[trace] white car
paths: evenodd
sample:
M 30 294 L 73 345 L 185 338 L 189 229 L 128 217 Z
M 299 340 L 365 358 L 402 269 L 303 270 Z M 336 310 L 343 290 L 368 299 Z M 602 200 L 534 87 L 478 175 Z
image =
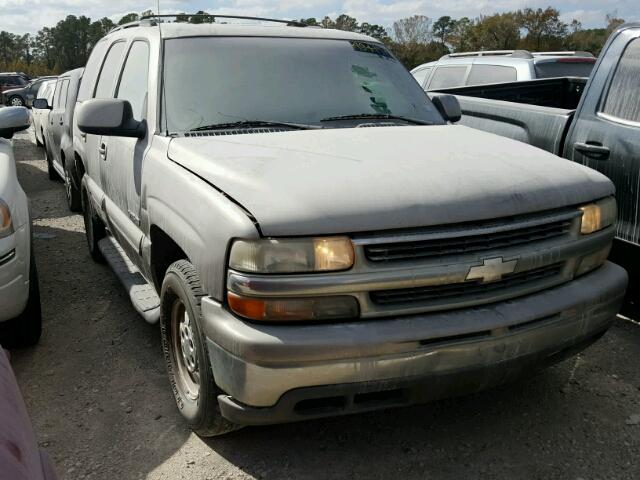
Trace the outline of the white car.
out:
M 32 249 L 30 216 L 27 196 L 18 182 L 12 144 L 9 140 L 15 132 L 27 129 L 30 125 L 28 109 L 22 107 L 7 107 L 0 110 L 0 342 L 3 346 L 30 345 L 38 342 L 41 332 L 41 319 L 40 298 L 37 272 Z
M 48 122 L 50 111 L 50 109 L 46 109 L 32 108 L 32 114 L 36 145 L 43 148 L 45 141 L 45 135 L 44 130 Z M 50 105 L 51 104 L 56 84 L 56 78 L 48 80 L 42 84 L 36 96 L 37 99 L 46 99 Z

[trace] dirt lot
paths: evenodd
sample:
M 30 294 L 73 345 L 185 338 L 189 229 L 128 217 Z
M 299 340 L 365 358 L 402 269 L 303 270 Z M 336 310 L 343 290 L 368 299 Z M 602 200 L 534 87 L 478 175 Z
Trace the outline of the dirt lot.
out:
M 41 343 L 34 349 L 14 352 L 13 363 L 42 447 L 49 451 L 62 479 L 237 479 L 258 478 L 281 479 L 325 479 L 348 478 L 376 479 L 441 478 L 638 479 L 640 470 L 640 324 L 620 318 L 604 338 L 581 355 L 541 373 L 534 378 L 485 393 L 413 408 L 295 424 L 242 430 L 221 438 L 202 440 L 185 429 L 176 410 L 164 370 L 158 328 L 147 324 L 137 316 L 109 267 L 92 263 L 86 248 L 81 217 L 67 212 L 62 183 L 48 181 L 42 152 L 33 145 L 33 133 L 18 135 L 15 142 L 20 181 L 31 198 L 35 229 L 35 248 L 40 272 L 45 330 Z

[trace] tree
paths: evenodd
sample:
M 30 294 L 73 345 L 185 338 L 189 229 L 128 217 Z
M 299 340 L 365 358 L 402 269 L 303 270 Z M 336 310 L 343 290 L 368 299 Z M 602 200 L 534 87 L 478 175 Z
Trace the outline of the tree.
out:
M 335 23 L 333 28 L 340 30 L 347 31 L 357 31 L 358 27 L 358 23 L 356 19 L 345 14 L 342 14 L 336 18 Z
M 452 31 L 449 36 L 449 42 L 453 50 L 457 52 L 461 52 L 468 51 L 471 47 L 474 24 L 475 23 L 466 16 L 456 20 Z
M 625 20 L 617 17 L 617 11 L 612 13 L 608 13 L 605 18 L 606 24 L 607 24 L 606 29 L 608 34 L 610 34 L 620 26 L 624 24 Z
M 320 23 L 323 28 L 330 28 L 328 29 L 336 28 L 335 23 L 330 17 L 327 16 L 326 15 Z
M 449 51 L 448 44 L 457 24 L 457 22 L 449 16 L 442 16 L 437 20 L 433 23 L 432 30 L 433 35 L 438 41 L 441 45 L 443 52 L 444 53 Z
M 364 21 L 357 29 L 358 32 L 378 39 L 384 39 L 388 37 L 388 33 L 386 29 L 380 25 L 374 24 L 370 24 Z
M 139 20 L 139 15 L 136 13 L 130 13 L 125 15 L 119 20 L 118 25 L 121 25 Z
M 316 19 L 317 18 L 312 17 L 310 18 L 303 18 L 298 21 L 300 23 L 309 26 L 317 26 L 319 25 Z
M 517 48 L 520 38 L 520 30 L 516 15 L 516 13 L 508 13 L 496 14 L 489 16 L 482 16 L 477 19 L 470 31 L 470 37 L 469 48 L 472 50 L 498 50 L 513 49 Z
M 431 24 L 432 22 L 430 18 L 422 15 L 414 15 L 414 16 L 398 20 L 393 25 L 393 29 L 395 40 L 399 43 L 404 44 L 417 43 L 421 43 L 425 44 L 431 41 L 432 37 L 431 30 Z
M 526 8 L 517 12 L 516 17 L 521 27 L 527 31 L 527 35 L 523 42 L 523 46 L 538 51 L 559 48 L 562 43 L 562 38 L 566 36 L 568 25 L 560 20 L 560 14 L 558 10 L 548 6 L 544 11 L 540 7 L 536 10 L 530 8 Z

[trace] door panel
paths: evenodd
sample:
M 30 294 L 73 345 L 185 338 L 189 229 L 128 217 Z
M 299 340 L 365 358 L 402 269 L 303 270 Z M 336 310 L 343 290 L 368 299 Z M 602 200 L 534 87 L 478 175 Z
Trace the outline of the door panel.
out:
M 618 238 L 638 244 L 640 240 L 640 111 L 640 39 L 640 28 L 623 30 L 609 45 L 594 73 L 565 145 L 565 157 L 585 165 L 602 173 L 611 179 L 616 187 L 616 197 L 619 211 L 617 233 Z
M 140 190 L 143 161 L 150 142 L 150 135 L 142 139 L 119 137 L 102 137 L 102 143 L 106 151 L 101 164 L 101 177 L 105 194 L 113 204 L 113 208 L 107 211 L 110 225 L 119 242 L 134 263 L 141 266 L 140 243 L 143 235 L 140 226 Z M 146 41 L 136 40 L 131 43 L 121 72 L 114 97 L 130 101 L 135 120 L 143 121 L 147 115 L 147 103 L 149 60 L 149 45 Z

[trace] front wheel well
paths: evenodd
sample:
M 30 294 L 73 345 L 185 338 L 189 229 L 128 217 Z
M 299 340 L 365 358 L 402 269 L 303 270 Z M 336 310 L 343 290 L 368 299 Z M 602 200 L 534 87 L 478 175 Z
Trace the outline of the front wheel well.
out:
M 154 284 L 159 293 L 165 275 L 170 265 L 179 260 L 189 260 L 189 258 L 180 246 L 166 233 L 159 227 L 152 225 L 150 230 L 151 252 L 151 256 L 150 261 Z

